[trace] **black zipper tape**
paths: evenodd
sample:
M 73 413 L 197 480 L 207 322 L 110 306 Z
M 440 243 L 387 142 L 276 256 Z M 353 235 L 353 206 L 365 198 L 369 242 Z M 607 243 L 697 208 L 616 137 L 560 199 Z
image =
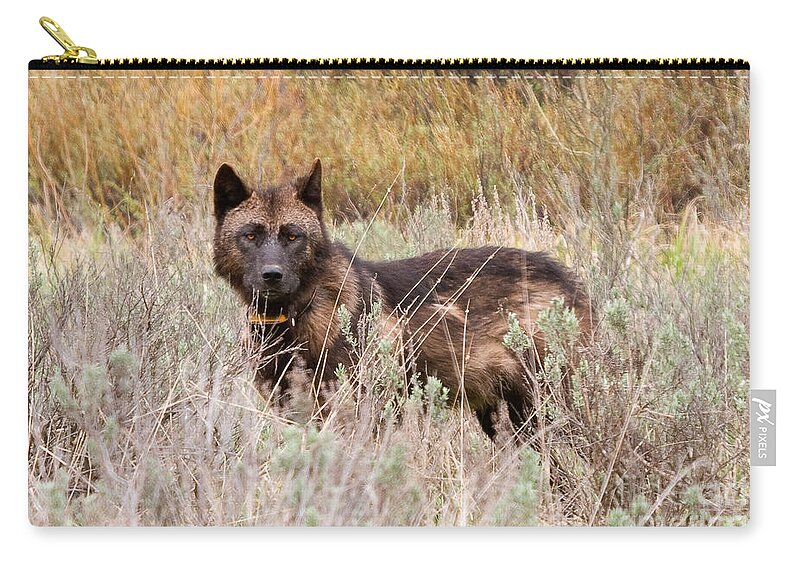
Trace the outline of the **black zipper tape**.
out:
M 302 70 L 449 70 L 453 71 L 482 70 L 710 70 L 750 70 L 750 63 L 742 59 L 700 58 L 657 59 L 604 58 L 584 59 L 520 59 L 498 58 L 436 59 L 394 59 L 372 58 L 317 59 L 259 58 L 222 59 L 127 58 L 123 59 L 102 59 L 96 64 L 86 64 L 38 59 L 29 62 L 29 70 L 85 70 L 108 69 L 131 70 Z

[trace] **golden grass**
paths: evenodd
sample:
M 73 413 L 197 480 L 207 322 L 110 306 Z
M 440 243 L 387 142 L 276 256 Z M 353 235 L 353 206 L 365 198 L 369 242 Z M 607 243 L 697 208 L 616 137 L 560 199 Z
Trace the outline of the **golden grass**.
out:
M 518 186 L 533 190 L 556 223 L 569 218 L 577 204 L 589 206 L 610 198 L 631 212 L 645 205 L 655 208 L 657 219 L 680 210 L 692 197 L 704 196 L 707 209 L 719 217 L 746 204 L 748 193 L 748 83 L 742 79 L 636 79 L 636 72 L 617 72 L 631 78 L 604 80 L 601 72 L 584 72 L 584 80 L 399 79 L 407 73 L 381 72 L 381 80 L 335 79 L 337 72 L 313 73 L 323 79 L 303 79 L 301 73 L 289 73 L 290 79 L 258 79 L 253 73 L 227 72 L 216 75 L 241 75 L 240 79 L 213 78 L 214 73 L 182 72 L 196 77 L 187 79 L 136 78 L 111 80 L 37 79 L 30 81 L 31 200 L 46 216 L 80 220 L 84 212 L 74 207 L 88 197 L 103 206 L 103 212 L 124 223 L 142 221 L 145 208 L 174 198 L 178 203 L 195 202 L 218 165 L 226 160 L 236 164 L 249 179 L 265 182 L 292 174 L 319 155 L 326 168 L 327 195 L 335 218 L 351 219 L 371 213 L 396 174 L 402 172 L 402 187 L 390 198 L 411 208 L 435 194 L 444 194 L 463 221 L 477 183 L 487 190 L 497 189 L 505 206 Z M 154 74 L 146 72 L 115 72 L 129 77 Z

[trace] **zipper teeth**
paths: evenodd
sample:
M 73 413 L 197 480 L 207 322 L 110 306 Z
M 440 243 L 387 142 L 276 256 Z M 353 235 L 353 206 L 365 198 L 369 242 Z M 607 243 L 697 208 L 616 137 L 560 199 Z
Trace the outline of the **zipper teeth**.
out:
M 99 59 L 96 65 L 65 62 L 45 62 L 38 60 L 31 62 L 30 68 L 48 67 L 113 68 L 182 68 L 193 69 L 216 68 L 337 69 L 446 69 L 450 70 L 511 68 L 516 69 L 712 69 L 750 69 L 747 60 L 728 58 L 681 58 L 659 59 L 615 58 L 558 59 L 473 58 L 409 59 L 381 58 L 343 58 L 321 59 L 265 58 L 180 59 L 174 58 L 116 58 L 112 59 Z

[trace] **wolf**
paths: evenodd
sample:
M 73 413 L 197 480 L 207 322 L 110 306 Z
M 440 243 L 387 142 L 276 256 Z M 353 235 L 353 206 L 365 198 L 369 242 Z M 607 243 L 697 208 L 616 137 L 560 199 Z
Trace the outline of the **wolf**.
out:
M 317 158 L 307 174 L 269 186 L 253 189 L 227 164 L 220 165 L 213 183 L 215 225 L 214 248 L 215 271 L 229 282 L 248 309 L 252 338 L 260 343 L 262 354 L 256 380 L 262 393 L 284 393 L 294 368 L 304 367 L 318 387 L 336 388 L 336 367 L 349 361 L 351 352 L 336 318 L 344 310 L 354 323 L 373 307 L 379 307 L 387 328 L 400 329 L 407 377 L 416 372 L 437 377 L 448 390 L 452 404 L 465 400 L 487 435 L 494 440 L 499 408 L 504 402 L 516 430 L 528 425 L 535 410 L 531 370 L 539 369 L 547 347 L 537 324 L 537 315 L 559 297 L 575 314 L 583 336 L 591 329 L 591 309 L 580 283 L 570 271 L 545 253 L 495 246 L 442 250 L 396 261 L 372 261 L 360 258 L 342 244 L 331 240 L 324 221 L 321 162 Z M 504 343 L 511 312 L 533 341 L 524 358 Z

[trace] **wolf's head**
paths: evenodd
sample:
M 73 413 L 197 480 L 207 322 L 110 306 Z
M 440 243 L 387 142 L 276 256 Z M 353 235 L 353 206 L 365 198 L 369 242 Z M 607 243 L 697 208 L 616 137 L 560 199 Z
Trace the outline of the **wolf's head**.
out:
M 309 173 L 290 181 L 261 189 L 250 189 L 228 164 L 224 164 L 219 168 L 214 181 L 214 210 L 216 221 L 214 248 L 215 267 L 218 274 L 226 278 L 247 303 L 256 303 L 260 312 L 268 314 L 284 313 L 291 308 L 297 295 L 312 282 L 311 277 L 327 255 L 330 243 L 322 220 L 321 167 L 320 160 L 316 159 Z

